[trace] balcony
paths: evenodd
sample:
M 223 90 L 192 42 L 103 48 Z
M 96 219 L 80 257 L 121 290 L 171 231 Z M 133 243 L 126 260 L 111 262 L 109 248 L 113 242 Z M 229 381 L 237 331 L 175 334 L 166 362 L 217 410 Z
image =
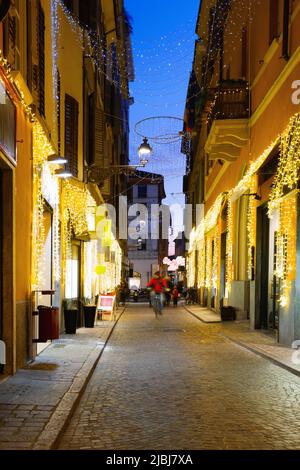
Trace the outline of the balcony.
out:
M 243 81 L 225 81 L 217 88 L 214 102 L 212 103 L 207 122 L 208 136 L 205 148 L 210 160 L 219 160 L 226 161 L 230 163 L 235 161 L 239 156 L 242 148 L 247 143 L 249 135 L 248 123 L 249 115 L 249 91 L 248 84 Z

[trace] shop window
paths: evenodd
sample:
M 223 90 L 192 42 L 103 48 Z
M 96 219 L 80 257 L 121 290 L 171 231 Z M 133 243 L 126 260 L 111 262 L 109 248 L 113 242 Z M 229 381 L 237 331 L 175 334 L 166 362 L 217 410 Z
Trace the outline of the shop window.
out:
M 79 296 L 79 284 L 80 256 L 80 246 L 72 245 L 72 254 L 71 259 L 66 260 L 66 282 L 65 299 L 77 299 Z

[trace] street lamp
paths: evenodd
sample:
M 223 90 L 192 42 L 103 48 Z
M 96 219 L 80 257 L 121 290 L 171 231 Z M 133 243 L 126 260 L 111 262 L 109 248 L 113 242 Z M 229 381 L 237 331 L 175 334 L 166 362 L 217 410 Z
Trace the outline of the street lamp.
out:
M 140 161 L 143 167 L 147 162 L 148 164 L 148 159 L 145 157 L 150 155 L 151 154 L 153 149 L 152 148 L 149 144 L 149 143 L 146 137 L 144 137 L 143 142 L 140 146 L 138 150 Z
M 138 149 L 139 158 L 140 162 L 136 165 L 113 165 L 105 168 L 98 166 L 88 166 L 85 168 L 87 181 L 94 184 L 103 185 L 105 180 L 109 178 L 113 175 L 119 175 L 121 174 L 129 176 L 135 174 L 138 168 L 144 168 L 148 161 L 147 157 L 152 153 L 152 149 L 148 142 L 147 138 L 145 136 L 142 143 Z

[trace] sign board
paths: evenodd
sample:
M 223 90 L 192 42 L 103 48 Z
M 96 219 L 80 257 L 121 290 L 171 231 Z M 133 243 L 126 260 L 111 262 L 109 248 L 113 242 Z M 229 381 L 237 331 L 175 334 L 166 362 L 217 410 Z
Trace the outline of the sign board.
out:
M 109 315 L 110 317 L 113 315 L 115 306 L 115 295 L 99 295 L 98 303 L 97 307 L 97 311 L 102 313 L 102 318 L 105 319 L 104 315 Z

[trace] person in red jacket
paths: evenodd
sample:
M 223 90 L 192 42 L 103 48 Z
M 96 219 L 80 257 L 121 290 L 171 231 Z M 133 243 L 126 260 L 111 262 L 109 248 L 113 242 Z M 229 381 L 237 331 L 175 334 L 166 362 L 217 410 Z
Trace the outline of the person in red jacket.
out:
M 164 293 L 167 286 L 166 280 L 162 278 L 159 271 L 157 271 L 154 275 L 153 277 L 147 285 L 147 287 L 151 289 L 151 303 L 156 315 L 157 319 L 158 315 L 162 315 L 162 311 L 164 298 Z
M 173 300 L 173 304 L 174 308 L 176 308 L 178 303 L 179 293 L 177 286 L 175 286 L 172 292 Z

